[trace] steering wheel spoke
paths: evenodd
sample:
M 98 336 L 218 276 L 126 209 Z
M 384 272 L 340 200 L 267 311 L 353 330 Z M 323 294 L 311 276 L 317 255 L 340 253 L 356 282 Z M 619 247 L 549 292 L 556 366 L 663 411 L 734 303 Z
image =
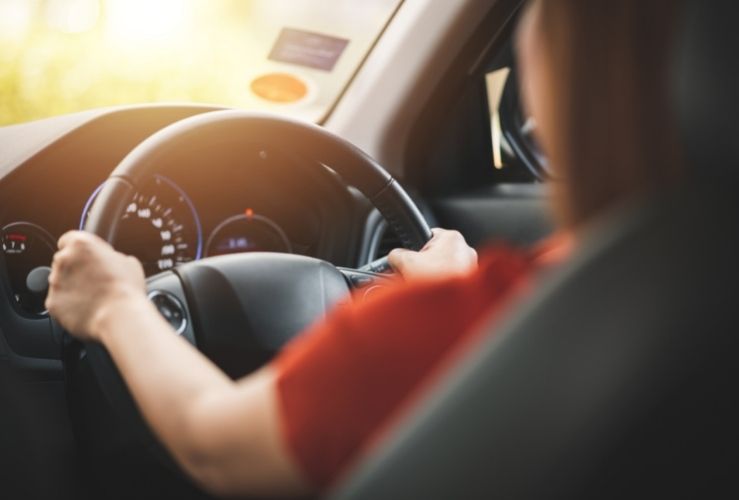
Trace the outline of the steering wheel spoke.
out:
M 338 268 L 344 277 L 353 293 L 355 299 L 365 300 L 371 295 L 390 286 L 399 279 L 394 273 L 367 271 L 366 266 L 359 269 L 346 268 L 342 267 Z
M 372 273 L 376 274 L 385 275 L 392 274 L 393 272 L 388 260 L 388 256 L 384 256 L 373 261 L 359 268 L 359 271 L 367 273 Z

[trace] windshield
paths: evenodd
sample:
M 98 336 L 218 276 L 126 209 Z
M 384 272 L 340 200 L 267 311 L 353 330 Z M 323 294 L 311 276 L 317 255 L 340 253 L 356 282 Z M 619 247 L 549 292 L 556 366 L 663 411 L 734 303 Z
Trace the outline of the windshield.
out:
M 103 106 L 158 102 L 195 102 L 277 112 L 312 121 L 321 121 L 340 95 L 402 0 L 0 0 L 0 126 Z

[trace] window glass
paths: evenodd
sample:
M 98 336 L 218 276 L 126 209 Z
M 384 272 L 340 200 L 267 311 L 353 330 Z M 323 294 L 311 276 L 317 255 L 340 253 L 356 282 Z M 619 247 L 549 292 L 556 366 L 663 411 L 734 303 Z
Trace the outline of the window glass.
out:
M 499 109 L 503 92 L 509 73 L 509 68 L 503 68 L 498 70 L 491 72 L 486 75 L 486 85 L 488 94 L 488 98 L 490 117 L 490 128 L 492 136 L 493 156 L 493 167 L 499 170 L 506 168 L 505 158 L 511 155 L 504 155 L 504 148 L 508 147 L 501 131 Z
M 517 83 L 509 80 L 516 77 L 509 68 L 502 68 L 487 74 L 485 78 L 489 108 L 493 167 L 501 178 L 528 181 L 535 179 L 542 180 L 548 177 L 547 162 L 538 145 L 535 136 L 536 125 L 533 119 L 522 110 L 518 92 L 512 91 Z
M 277 112 L 312 121 L 320 121 L 335 102 L 402 0 L 0 0 L 0 124 L 14 123 L 96 107 L 130 103 L 186 101 Z

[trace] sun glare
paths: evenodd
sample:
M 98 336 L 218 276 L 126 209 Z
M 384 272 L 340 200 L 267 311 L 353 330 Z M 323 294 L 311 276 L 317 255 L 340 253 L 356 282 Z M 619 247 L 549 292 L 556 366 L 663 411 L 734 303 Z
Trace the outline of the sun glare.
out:
M 400 0 L 0 0 L 0 126 L 93 108 L 139 103 L 174 102 L 204 103 L 282 113 L 315 122 L 324 115 L 349 80 Z
M 0 39 L 18 40 L 24 37 L 30 29 L 33 17 L 33 3 L 26 0 L 0 0 Z
M 97 25 L 100 14 L 100 6 L 98 0 L 48 0 L 46 8 L 46 19 L 49 27 L 56 29 L 64 33 L 82 33 L 91 30 Z
M 192 20 L 192 0 L 106 0 L 107 15 L 106 30 L 113 41 L 119 43 L 158 43 L 169 42 L 176 43 L 180 37 L 185 35 Z

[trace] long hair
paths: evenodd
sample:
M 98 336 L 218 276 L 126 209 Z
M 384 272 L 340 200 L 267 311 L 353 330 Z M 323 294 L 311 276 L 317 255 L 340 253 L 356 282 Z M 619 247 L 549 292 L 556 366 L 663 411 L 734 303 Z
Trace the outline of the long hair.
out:
M 682 170 L 672 107 L 670 74 L 678 1 L 674 0 L 538 0 L 538 25 L 551 67 L 555 71 L 552 108 L 556 114 L 557 130 L 552 131 L 553 145 L 548 152 L 562 179 L 555 204 L 566 225 L 575 226 L 582 224 L 622 201 L 664 188 L 680 178 Z

